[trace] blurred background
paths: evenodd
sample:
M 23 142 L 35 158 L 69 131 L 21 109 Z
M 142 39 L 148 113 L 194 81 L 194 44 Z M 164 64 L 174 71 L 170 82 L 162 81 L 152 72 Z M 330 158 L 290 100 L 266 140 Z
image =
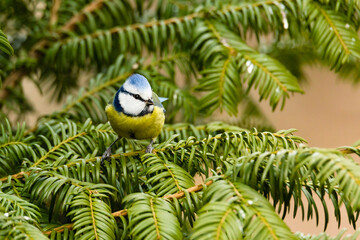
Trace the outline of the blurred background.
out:
M 287 103 L 283 111 L 278 111 L 272 112 L 268 105 L 262 103 L 261 107 L 277 130 L 282 129 L 294 128 L 298 129 L 298 135 L 306 139 L 309 146 L 328 148 L 334 148 L 347 145 L 351 145 L 360 139 L 360 110 L 359 106 L 360 100 L 360 86 L 339 79 L 339 77 L 325 68 L 317 65 L 305 68 L 305 72 L 309 81 L 302 86 L 306 94 L 291 97 Z M 295 221 L 288 215 L 287 222 L 291 227 L 293 231 L 300 231 L 306 233 L 319 233 L 323 231 L 324 223 L 320 221 L 319 226 L 315 227 L 317 222 L 314 220 L 302 222 L 300 217 L 297 217 Z M 328 203 L 330 217 L 330 222 L 326 232 L 332 235 L 336 235 L 339 232 L 338 225 L 334 217 L 332 205 Z M 347 221 L 345 207 L 342 212 L 343 216 L 340 228 L 347 228 L 349 232 L 354 232 L 353 228 Z M 323 210 L 319 208 L 320 216 L 323 216 Z M 358 221 L 358 228 L 360 222 Z

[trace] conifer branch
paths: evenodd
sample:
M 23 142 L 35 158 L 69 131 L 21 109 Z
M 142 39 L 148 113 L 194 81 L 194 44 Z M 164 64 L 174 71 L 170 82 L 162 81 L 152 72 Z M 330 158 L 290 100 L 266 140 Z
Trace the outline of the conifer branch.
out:
M 15 141 L 13 142 L 8 142 L 1 145 L 0 144 L 0 149 L 10 145 L 20 145 L 29 146 L 29 145 L 23 142 Z
M 288 90 L 286 86 L 282 83 L 281 83 L 280 79 L 271 72 L 264 66 L 260 63 L 256 61 L 257 60 L 250 57 L 252 56 L 248 55 L 244 55 L 244 58 L 249 61 L 253 64 L 258 67 L 265 73 L 270 76 L 270 78 L 274 79 L 275 80 L 277 85 L 282 89 L 282 91 L 288 94 Z
M 150 207 L 152 212 L 152 216 L 154 220 L 156 232 L 157 237 L 155 238 L 157 239 L 161 239 L 160 231 L 159 228 L 156 216 L 155 209 L 154 211 L 153 199 L 150 199 Z
M 12 179 L 21 179 L 25 177 L 25 175 L 30 176 L 30 174 L 34 171 L 21 171 L 21 172 L 0 178 L 0 182 L 4 182 L 4 181 L 8 180 L 9 176 Z M 354 150 L 360 150 L 360 146 L 357 146 L 352 149 L 348 147 L 343 147 L 335 149 L 334 150 L 339 152 L 345 155 L 352 154 L 356 154 Z M 124 157 L 128 157 L 140 155 L 142 153 L 144 153 L 144 150 L 140 150 L 142 151 L 138 151 L 116 154 L 114 154 L 110 157 L 114 158 L 118 158 L 122 156 Z M 188 129 L 188 126 L 180 127 L 175 128 L 170 126 L 165 126 L 166 129 L 170 131 L 175 130 L 175 129 L 184 130 Z M 85 163 L 94 162 L 101 158 L 101 156 L 85 159 Z M 79 159 L 78 161 L 71 162 L 65 165 L 67 167 L 71 167 L 83 161 L 83 159 Z M 280 138 L 284 137 L 288 136 L 285 134 L 273 133 L 272 135 Z M 166 151 L 166 147 L 159 149 L 154 149 L 154 153 L 162 152 Z M 199 130 L 204 130 L 206 125 L 200 125 L 195 128 Z M 198 140 L 200 141 L 193 142 L 192 145 L 194 145 L 201 144 L 203 140 Z M 214 136 L 213 139 L 218 139 L 221 137 L 219 136 Z M 56 170 L 60 167 L 56 167 L 51 170 Z M 255 137 L 258 133 L 252 133 Z M 180 196 L 184 192 L 179 192 Z M 263 134 L 267 134 L 266 132 L 264 133 L 260 133 Z M 166 195 L 164 198 L 168 198 Z
M 27 172 L 22 171 L 21 172 L 11 175 L 1 178 L 0 177 L 0 182 L 2 182 L 8 180 L 9 176 L 12 179 L 21 179 L 25 177 L 25 175 L 30 176 L 30 175 L 32 172 L 36 173 L 39 171 L 25 171 Z M 129 152 L 127 153 L 114 154 L 110 157 L 115 158 L 117 158 L 121 156 L 127 157 L 134 156 L 138 155 L 144 152 L 146 150 L 142 150 L 140 151 Z M 96 160 L 101 159 L 101 156 L 96 156 L 98 157 L 90 158 L 85 160 L 86 163 L 93 162 L 98 161 Z M 83 161 L 81 158 L 79 161 L 77 161 L 71 162 L 65 165 L 67 167 L 71 167 Z M 60 167 L 56 167 L 51 170 L 56 170 Z
M 324 17 L 332 30 L 333 30 L 340 43 L 342 47 L 348 56 L 350 53 L 350 51 L 344 41 L 343 38 L 339 32 L 337 28 L 334 23 L 324 9 L 317 4 L 315 4 L 315 5 L 319 11 Z
M 77 23 L 82 22 L 85 18 L 86 14 L 89 13 L 93 12 L 102 7 L 103 3 L 107 0 L 94 0 L 84 7 L 79 13 L 75 15 L 62 27 L 60 31 L 70 31 L 74 29 Z
M 197 185 L 187 189 L 184 191 L 181 191 L 177 193 L 171 195 L 167 195 L 161 198 L 165 199 L 169 199 L 170 200 L 175 198 L 178 199 L 185 197 L 185 191 L 188 192 L 189 193 L 202 191 L 204 187 L 205 186 L 209 186 L 214 182 L 211 180 L 207 182 L 206 183 Z M 58 232 L 63 232 L 65 228 L 72 229 L 73 225 L 71 222 L 70 224 L 66 224 L 55 228 L 54 229 L 43 232 L 43 234 L 48 235 L 50 235 L 53 231 Z M 125 216 L 128 214 L 127 209 L 124 209 L 122 210 L 111 213 L 115 217 Z
M 99 239 L 98 236 L 97 231 L 96 222 L 94 211 L 92 198 L 92 194 L 93 194 L 91 190 L 88 190 L 89 193 L 88 200 L 90 204 L 90 210 L 91 214 L 92 226 L 94 230 L 95 239 L 97 240 Z
M 112 35 L 129 30 L 138 30 L 142 28 L 151 28 L 155 26 L 165 25 L 170 25 L 178 22 L 182 22 L 194 19 L 195 18 L 202 17 L 204 13 L 202 12 L 197 12 L 199 13 L 194 13 L 186 16 L 180 17 L 176 17 L 164 20 L 155 20 L 150 22 L 144 23 L 135 23 L 127 26 L 119 27 L 118 26 L 107 30 L 100 30 L 89 34 L 85 34 L 78 37 L 78 39 L 85 39 L 89 37 L 92 38 L 97 38 L 106 34 L 106 33 L 110 33 Z M 61 41 L 62 44 L 65 44 L 74 39 L 70 37 L 62 40 Z
M 254 3 L 250 3 L 238 6 L 227 6 L 219 10 L 214 7 L 211 7 L 202 11 L 197 12 L 186 15 L 186 16 L 170 18 L 165 20 L 156 20 L 142 24 L 138 23 L 122 27 L 115 27 L 109 30 L 103 30 L 77 37 L 77 40 L 87 38 L 85 37 L 95 38 L 102 36 L 109 31 L 111 35 L 128 30 L 138 30 L 141 28 L 150 28 L 155 26 L 176 24 L 177 23 L 205 17 L 206 15 L 219 13 L 224 14 L 235 11 L 241 11 L 250 7 L 258 7 L 262 5 L 275 5 L 280 2 L 284 2 L 286 0 L 271 0 L 267 1 Z M 30 73 L 26 70 L 22 68 L 13 71 L 6 79 L 0 91 L 0 110 L 2 107 L 4 101 L 10 93 L 10 89 L 18 85 L 23 80 L 21 79 Z M 86 13 L 92 12 L 100 8 L 103 4 L 105 0 L 96 0 L 85 6 L 79 14 L 75 15 L 62 27 L 56 32 L 59 33 L 66 31 L 73 30 L 76 24 L 84 20 Z M 45 49 L 50 43 L 47 39 L 43 39 L 33 46 L 29 53 L 29 57 L 38 60 L 42 55 L 40 51 L 41 49 Z M 71 37 L 60 40 L 63 45 L 74 38 Z
M 272 237 L 272 239 L 279 239 L 276 235 L 272 226 L 262 214 L 260 211 L 256 211 L 254 208 L 253 211 L 255 211 L 255 215 L 260 219 L 261 219 L 261 223 L 262 221 L 270 233 Z M 239 199 L 241 199 L 241 201 L 246 202 L 241 194 L 235 186 L 231 181 L 227 181 L 227 182 L 233 189 L 233 190 L 236 194 Z M 244 204 L 247 205 L 249 205 L 249 203 Z
M 72 136 L 64 140 L 57 145 L 55 146 L 51 149 L 43 156 L 36 162 L 31 166 L 34 167 L 41 163 L 42 161 L 46 159 L 49 155 L 50 154 L 58 149 L 65 144 L 79 137 L 83 136 L 87 134 L 85 131 L 74 136 Z
M 137 30 L 143 28 L 151 28 L 155 26 L 169 25 L 180 22 L 188 21 L 190 20 L 203 18 L 209 14 L 211 15 L 218 13 L 225 14 L 229 12 L 240 11 L 250 8 L 255 8 L 264 5 L 276 5 L 282 2 L 285 2 L 285 0 L 269 0 L 269 1 L 250 3 L 248 3 L 238 6 L 227 5 L 221 9 L 217 9 L 216 7 L 210 7 L 201 11 L 189 14 L 185 16 L 171 18 L 163 20 L 155 20 L 150 22 L 142 23 L 136 23 L 122 27 L 115 27 L 108 30 L 103 30 L 97 31 L 93 33 L 83 35 L 78 37 L 78 39 L 84 39 L 88 37 L 92 38 L 96 38 L 103 35 L 108 32 L 112 35 L 121 32 L 128 30 Z M 62 40 L 62 44 L 65 44 L 73 39 L 70 37 Z
M 3 106 L 3 102 L 7 98 L 11 91 L 9 90 L 20 84 L 24 76 L 28 75 L 28 71 L 23 68 L 19 68 L 21 69 L 16 69 L 12 71 L 8 77 L 3 81 L 3 85 L 0 90 L 0 110 Z M 95 0 L 88 5 L 84 7 L 84 9 L 78 14 L 74 16 L 62 27 L 58 31 L 58 33 L 71 30 L 75 27 L 76 23 L 84 20 L 85 13 L 92 12 L 96 10 L 102 6 L 105 0 Z M 42 39 L 32 47 L 28 54 L 30 58 L 37 60 L 41 57 L 39 50 L 45 48 L 49 43 L 47 39 Z M 57 15 L 57 11 L 60 6 L 61 0 L 55 0 L 52 10 L 52 14 L 50 21 L 51 25 L 56 22 L 58 17 Z

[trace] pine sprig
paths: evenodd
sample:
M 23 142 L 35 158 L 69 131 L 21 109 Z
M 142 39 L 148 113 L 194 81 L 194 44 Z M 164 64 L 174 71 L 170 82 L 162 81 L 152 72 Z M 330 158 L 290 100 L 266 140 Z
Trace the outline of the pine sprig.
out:
M 292 75 L 278 62 L 249 48 L 243 41 L 253 32 L 259 40 L 261 35 L 271 33 L 276 42 L 290 42 L 295 39 L 303 38 L 307 41 L 310 35 L 319 54 L 337 71 L 350 60 L 358 58 L 360 52 L 357 48 L 359 40 L 356 32 L 359 12 L 357 1 L 323 1 L 317 2 L 310 0 L 297 2 L 286 0 L 263 0 L 254 2 L 214 1 L 206 2 L 196 2 L 187 5 L 180 1 L 161 1 L 157 3 L 146 3 L 141 1 L 131 4 L 127 1 L 112 0 L 108 1 L 64 1 L 45 2 L 46 11 L 54 10 L 55 13 L 44 14 L 39 18 L 27 17 L 22 20 L 8 13 L 6 7 L 13 7 L 15 3 L 7 2 L 4 9 L 0 9 L 0 14 L 8 14 L 24 24 L 16 24 L 12 32 L 17 33 L 25 31 L 28 41 L 18 41 L 28 52 L 29 59 L 24 60 L 24 64 L 16 68 L 10 59 L 2 59 L 0 65 L 5 69 L 2 75 L 7 77 L 0 92 L 0 108 L 7 108 L 14 104 L 4 104 L 5 100 L 15 90 L 20 90 L 21 78 L 36 72 L 41 76 L 42 87 L 51 86 L 46 91 L 54 91 L 54 99 L 59 100 L 75 86 L 80 72 L 89 72 L 95 65 L 99 71 L 107 68 L 114 63 L 120 54 L 133 54 L 139 58 L 145 48 L 148 53 L 158 57 L 165 53 L 170 54 L 177 48 L 192 58 L 185 64 L 188 69 L 193 68 L 194 72 L 204 73 L 194 78 L 200 79 L 198 86 L 190 85 L 185 94 L 194 88 L 210 93 L 201 100 L 202 109 L 207 115 L 216 109 L 224 109 L 231 114 L 235 114 L 239 102 L 243 102 L 247 83 L 254 82 L 259 85 L 264 85 L 262 90 L 258 86 L 260 99 L 270 99 L 270 104 L 274 109 L 280 101 L 282 106 L 291 93 L 301 91 Z M 210 40 L 198 26 L 205 22 L 211 22 L 218 33 L 218 43 Z M 223 27 L 239 38 L 232 42 L 220 32 Z M 37 8 L 23 9 L 26 16 L 35 15 Z M 195 55 L 190 46 L 198 46 L 205 39 L 207 44 L 198 49 Z M 196 121 L 189 116 L 195 112 L 188 107 L 185 120 Z M 196 99 L 181 93 L 188 106 L 188 101 Z M 242 52 L 235 47 L 235 42 L 243 43 Z M 104 116 L 93 114 L 97 121 L 104 120 Z M 205 83 L 216 80 L 220 83 L 210 86 Z M 19 27 L 34 25 L 33 31 Z M 245 58 L 246 52 L 257 55 Z M 301 27 L 301 22 L 307 22 L 306 28 Z M 202 62 L 210 57 L 211 64 Z M 21 106 L 21 97 L 15 105 Z M 236 50 L 226 50 L 226 45 Z M 18 39 L 16 33 L 10 39 Z M 166 89 L 165 83 L 159 88 Z M 175 119 L 174 115 L 167 119 Z M 214 50 L 217 54 L 215 61 Z M 216 73 L 210 70 L 217 69 Z
M 268 22 L 262 22 L 258 32 L 265 31 L 269 23 L 276 24 L 281 15 L 280 11 L 279 2 L 285 7 L 289 7 L 291 13 L 295 14 L 294 7 L 290 1 L 284 0 L 282 1 L 265 1 L 254 3 L 248 3 L 229 5 L 218 8 L 214 7 L 206 8 L 196 12 L 189 12 L 187 15 L 174 17 L 166 19 L 158 19 L 142 23 L 137 22 L 123 26 L 115 26 L 109 29 L 96 30 L 96 22 L 91 15 L 88 17 L 94 20 L 84 24 L 83 29 L 90 26 L 92 30 L 83 35 L 73 36 L 63 39 L 48 48 L 46 58 L 46 62 L 63 65 L 63 67 L 68 68 L 70 63 L 75 62 L 82 66 L 85 64 L 85 59 L 89 58 L 98 62 L 99 65 L 109 61 L 115 48 L 118 54 L 129 51 L 141 52 L 143 46 L 145 46 L 150 50 L 158 50 L 160 46 L 165 46 L 172 41 L 185 40 L 192 31 L 194 23 L 197 19 L 201 19 L 209 15 L 229 21 L 232 20 L 231 25 L 237 25 L 241 19 L 244 24 L 253 23 L 254 16 L 247 20 L 242 18 L 249 16 L 248 11 L 253 13 L 258 12 L 258 19 L 262 19 L 260 9 L 266 9 L 271 8 L 274 14 L 268 18 Z M 235 15 L 231 18 L 226 18 L 231 13 Z M 81 61 L 77 61 L 75 56 L 80 56 Z M 120 9 L 127 9 L 123 5 Z M 241 16 L 236 16 L 239 12 Z M 248 28 L 245 24 L 244 29 Z
M 2 51 L 8 54 L 9 55 L 13 55 L 14 53 L 14 51 L 8 40 L 6 36 L 2 31 L 1 29 L 0 31 L 0 51 Z
M 145 170 L 147 176 L 152 176 L 147 181 L 153 186 L 150 190 L 151 192 L 155 192 L 160 196 L 171 194 L 182 191 L 194 185 L 194 180 L 191 175 L 182 168 L 175 164 L 159 157 L 155 156 L 145 157 L 143 163 L 148 166 Z
M 115 239 L 115 224 L 116 226 L 115 220 L 111 214 L 111 208 L 101 199 L 108 197 L 100 190 L 87 190 L 89 191 L 84 191 L 74 197 L 72 201 L 70 206 L 73 210 L 68 213 L 69 216 L 72 216 L 73 228 L 76 232 L 75 237 L 78 239 Z
M 66 125 L 61 123 L 60 122 L 58 132 L 55 132 L 53 128 L 46 123 L 44 127 L 47 128 L 48 132 L 51 133 L 51 141 L 48 140 L 47 136 L 41 135 L 38 137 L 43 140 L 46 145 L 47 151 L 41 150 L 41 157 L 35 160 L 31 167 L 36 167 L 40 164 L 45 164 L 42 162 L 56 161 L 55 165 L 60 164 L 61 161 L 65 160 L 60 156 L 65 155 L 69 158 L 73 156 L 78 155 L 85 157 L 87 153 L 86 150 L 88 148 L 93 150 L 96 146 L 90 142 L 91 135 L 90 137 L 88 133 L 90 130 L 91 125 L 91 121 L 87 121 L 82 127 L 82 129 L 78 129 L 76 124 L 68 120 Z
M 202 185 L 198 185 L 190 188 L 185 191 L 170 195 L 164 197 L 164 198 L 169 199 L 173 199 L 185 197 L 188 198 L 190 197 L 189 192 L 198 191 L 202 191 L 203 189 Z M 254 203 L 254 198 L 257 202 L 259 198 L 259 196 L 253 196 L 249 193 L 249 191 L 254 191 L 254 195 L 255 193 L 258 194 L 254 190 L 246 190 L 247 188 L 251 189 L 253 189 L 249 187 L 245 188 L 246 184 L 240 188 L 238 188 L 243 190 L 242 195 L 245 193 L 250 194 L 252 196 L 248 198 L 244 199 L 245 204 L 250 206 L 250 208 L 252 208 Z M 243 212 L 242 214 L 241 210 L 240 212 L 237 216 L 241 218 L 241 217 L 244 213 L 245 215 L 250 214 L 249 216 L 251 216 L 251 214 L 261 214 L 256 216 L 258 216 L 258 218 L 262 214 L 264 214 L 263 208 L 260 212 L 260 210 L 252 211 L 248 212 L 243 209 L 245 208 L 240 208 Z M 213 191 L 214 194 L 209 196 L 216 196 L 217 201 L 222 198 L 228 199 L 226 196 L 225 192 L 224 194 L 224 186 L 221 186 L 222 191 L 220 191 L 222 194 L 219 195 L 219 192 L 214 190 Z M 120 210 L 122 211 L 114 212 L 113 214 L 114 216 L 121 217 L 126 216 L 128 212 L 125 210 Z M 270 215 L 266 217 L 273 218 L 269 216 L 277 217 L 278 218 L 275 213 L 270 213 L 264 213 L 266 214 L 270 214 Z M 131 196 L 133 197 L 128 199 L 137 199 L 137 196 L 141 199 L 143 198 L 137 195 L 132 195 Z M 233 182 L 232 177 L 227 180 L 230 187 L 231 185 L 232 180 Z M 338 155 L 332 155 L 334 159 L 336 163 L 338 161 L 336 160 Z M 238 173 L 238 169 L 237 171 L 236 168 L 230 168 L 228 169 L 233 169 L 234 173 Z M 213 184 L 212 181 L 208 181 L 207 184 L 209 186 Z M 319 153 L 322 151 L 314 149 L 315 153 Z M 264 207 L 262 203 L 258 205 L 262 208 Z M 259 218 L 261 219 L 260 221 L 264 223 L 265 219 Z M 298 191 L 292 190 L 296 192 L 288 193 L 290 194 L 294 194 Z M 265 223 L 264 227 L 268 228 L 269 226 Z M 257 175 L 256 172 L 254 173 L 248 175 Z M 276 230 L 274 230 L 274 236 L 276 236 Z M 241 180 L 242 184 L 246 183 L 246 179 L 245 182 Z M 139 206 L 138 206 L 140 210 L 143 207 Z M 274 166 L 282 166 L 278 164 L 277 164 Z M 307 182 L 306 184 L 311 184 L 311 182 Z M 326 185 L 324 185 L 325 188 L 329 187 Z M 249 162 L 249 164 L 253 164 L 253 163 L 253 162 Z M 289 150 L 292 151 L 299 151 L 297 150 Z M 248 167 L 247 167 L 246 169 L 252 169 Z M 206 200 L 207 195 L 204 196 Z M 282 225 L 283 223 L 279 225 L 278 226 L 278 227 Z M 287 167 L 291 168 L 291 165 Z M 290 185 L 290 189 L 294 189 L 291 187 Z M 245 224 L 248 221 L 244 221 Z M 254 229 L 250 231 L 255 231 L 255 229 Z M 317 187 L 312 185 L 312 187 Z M 216 223 L 220 223 L 218 222 L 213 222 Z M 255 161 L 254 164 L 256 164 L 256 162 Z M 207 191 L 209 190 L 205 190 L 205 192 Z M 209 200 L 211 203 L 212 201 Z M 285 182 L 287 182 L 286 179 Z M 248 183 L 247 186 L 249 186 Z M 326 190 L 329 191 L 329 189 Z M 311 196 L 306 196 L 309 197 Z M 258 233 L 253 233 L 256 234 Z
M 205 23 L 199 23 L 197 27 L 199 35 L 195 37 L 197 40 L 194 49 L 200 52 L 200 58 L 205 62 L 209 62 L 208 68 L 203 70 L 204 77 L 200 79 L 198 89 L 202 91 L 208 91 L 209 93 L 201 99 L 203 109 L 208 109 L 209 114 L 219 107 L 224 106 L 227 111 L 232 114 L 237 114 L 237 105 L 241 99 L 241 89 L 246 81 L 247 82 L 249 91 L 252 87 L 259 89 L 260 100 L 270 98 L 270 105 L 275 109 L 278 103 L 282 100 L 282 108 L 290 92 L 302 92 L 295 77 L 288 72 L 283 65 L 276 60 L 264 54 L 261 54 L 252 49 L 238 36 L 233 33 L 224 25 L 210 22 Z
M 216 239 L 242 239 L 243 231 L 243 224 L 236 215 L 239 214 L 239 209 L 234 204 L 221 202 L 214 202 L 207 204 L 199 211 L 199 217 L 196 221 L 194 227 L 195 231 L 191 238 L 194 239 L 203 239 L 207 238 Z M 213 219 L 210 223 L 208 219 Z
M 299 198 L 303 193 L 307 197 L 308 203 L 308 219 L 314 214 L 318 223 L 319 218 L 318 208 L 314 201 L 314 196 L 323 199 L 326 193 L 333 201 L 335 211 L 339 212 L 339 208 L 343 202 L 349 210 L 349 218 L 355 225 L 355 219 L 351 212 L 359 207 L 358 199 L 352 197 L 359 194 L 358 166 L 353 160 L 348 158 L 339 152 L 333 151 L 323 151 L 320 149 L 298 149 L 294 150 L 283 150 L 272 153 L 270 152 L 256 153 L 241 157 L 234 162 L 236 171 L 232 165 L 228 169 L 228 173 L 234 179 L 240 178 L 242 182 L 257 189 L 265 195 L 272 198 L 275 206 L 279 206 L 278 212 L 282 211 L 284 215 L 290 210 L 289 200 L 294 198 L 294 216 L 296 216 L 298 208 L 301 208 L 303 219 L 305 216 L 303 199 Z M 329 219 L 325 209 L 325 228 L 327 226 Z M 323 207 L 327 209 L 326 202 L 322 201 Z M 283 186 L 275 190 L 273 185 Z M 282 174 L 278 174 L 280 169 Z M 345 180 L 348 184 L 344 184 Z
M 0 126 L 0 167 L 0 175 L 3 176 L 8 175 L 17 171 L 20 167 L 24 158 L 30 160 L 36 159 L 36 154 L 30 142 L 32 140 L 31 137 L 26 137 L 25 134 L 26 127 L 24 123 L 22 126 L 18 125 L 15 133 L 13 133 L 11 124 L 8 119 L 4 119 L 6 124 Z
M 210 236 L 214 239 L 233 239 L 232 236 L 241 236 L 246 233 L 246 239 L 266 238 L 273 239 L 297 239 L 286 226 L 284 222 L 274 212 L 268 201 L 247 185 L 240 183 L 233 183 L 227 180 L 221 180 L 215 182 L 208 188 L 204 192 L 203 200 L 205 205 L 200 211 L 199 217 L 195 222 L 194 228 L 195 232 L 192 236 L 192 239 L 205 239 Z M 218 215 L 222 212 L 221 218 L 215 221 L 215 217 L 213 222 L 205 224 L 209 218 L 205 217 L 208 213 L 207 210 L 211 210 L 214 215 Z M 231 224 L 223 225 L 231 211 L 232 213 L 229 217 L 233 217 L 233 222 L 237 222 L 241 227 L 232 230 Z M 220 206 L 219 202 L 226 205 Z M 227 210 L 224 212 L 224 206 Z M 204 232 L 206 228 L 208 233 Z M 219 209 L 215 208 L 219 205 Z
M 345 15 L 322 6 L 312 1 L 308 1 L 304 4 L 305 8 L 304 11 L 309 14 L 307 16 L 307 21 L 311 30 L 311 34 L 315 44 L 317 46 L 322 57 L 328 61 L 332 68 L 339 70 L 343 64 L 349 60 L 350 57 L 360 58 L 360 40 L 356 31 L 352 23 L 348 21 Z
M 180 224 L 176 215 L 175 209 L 170 202 L 164 199 L 158 198 L 154 198 L 146 194 L 140 194 L 132 194 L 123 200 L 128 203 L 128 212 L 130 224 L 129 226 L 130 230 L 130 234 L 136 239 L 152 239 L 156 238 L 177 239 L 182 239 L 181 235 L 181 228 Z
M 23 239 L 31 239 L 48 240 L 48 239 L 32 222 L 28 220 L 24 217 L 14 217 L 0 216 L 0 237 L 4 239 L 16 239 L 14 238 Z
M 118 54 L 131 50 L 137 52 L 141 52 L 143 44 L 150 49 L 158 49 L 158 46 L 165 45 L 169 41 L 171 41 L 178 37 L 182 39 L 185 38 L 185 33 L 189 31 L 192 20 L 198 14 L 194 14 L 185 17 L 173 18 L 165 20 L 159 20 L 144 24 L 138 23 L 122 27 L 116 27 L 106 30 L 102 30 L 76 37 L 71 37 L 63 40 L 59 43 L 52 45 L 47 52 L 46 61 L 48 62 L 61 64 L 67 67 L 65 63 L 77 62 L 81 65 L 85 65 L 85 60 L 88 59 L 97 60 L 100 65 L 102 61 L 108 62 L 115 48 Z M 76 61 L 77 56 L 80 56 L 81 62 Z
M 31 219 L 36 222 L 40 221 L 39 220 L 40 213 L 39 212 L 39 208 L 34 204 L 33 204 L 26 200 L 15 195 L 8 194 L 3 192 L 0 192 L 0 205 L 1 205 L 3 209 L 2 209 L 7 215 L 8 216 L 22 216 L 25 218 Z
M 162 198 L 166 200 L 172 200 L 176 202 L 175 206 L 180 207 L 178 200 L 179 199 L 186 197 L 190 198 L 189 195 L 203 190 L 205 186 L 206 187 L 209 186 L 214 182 L 211 180 L 209 181 L 208 181 L 204 184 L 197 185 L 185 190 L 171 195 L 167 195 L 163 197 Z M 48 231 L 44 232 L 45 235 L 49 235 L 55 233 L 60 233 L 68 231 L 69 229 L 72 230 L 73 228 L 73 224 L 66 224 Z M 114 212 L 111 214 L 115 217 L 120 217 L 120 218 L 128 215 L 128 210 L 126 209 L 122 209 L 122 210 Z M 140 196 L 142 197 L 145 196 L 145 198 L 150 197 L 147 195 Z M 132 197 L 136 196 L 137 195 L 133 195 Z M 131 199 L 130 196 L 129 199 Z

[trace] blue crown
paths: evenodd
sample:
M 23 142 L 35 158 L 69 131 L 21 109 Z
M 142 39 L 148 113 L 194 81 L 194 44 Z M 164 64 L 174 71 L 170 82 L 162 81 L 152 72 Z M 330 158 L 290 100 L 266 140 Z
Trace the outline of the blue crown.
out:
M 126 80 L 132 85 L 136 86 L 138 88 L 142 89 L 147 88 L 151 88 L 151 87 L 148 81 L 143 75 L 137 74 L 133 74 Z

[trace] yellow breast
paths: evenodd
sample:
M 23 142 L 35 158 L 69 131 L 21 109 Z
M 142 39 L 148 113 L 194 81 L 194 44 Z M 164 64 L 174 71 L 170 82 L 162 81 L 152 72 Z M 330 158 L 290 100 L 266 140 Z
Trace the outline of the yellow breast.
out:
M 162 108 L 154 105 L 154 110 L 151 114 L 147 114 L 143 116 L 137 117 L 132 117 L 116 111 L 113 105 L 108 104 L 105 109 L 108 119 L 112 127 L 117 134 L 121 137 L 136 139 L 152 139 L 157 137 L 160 133 L 164 124 L 165 116 Z

